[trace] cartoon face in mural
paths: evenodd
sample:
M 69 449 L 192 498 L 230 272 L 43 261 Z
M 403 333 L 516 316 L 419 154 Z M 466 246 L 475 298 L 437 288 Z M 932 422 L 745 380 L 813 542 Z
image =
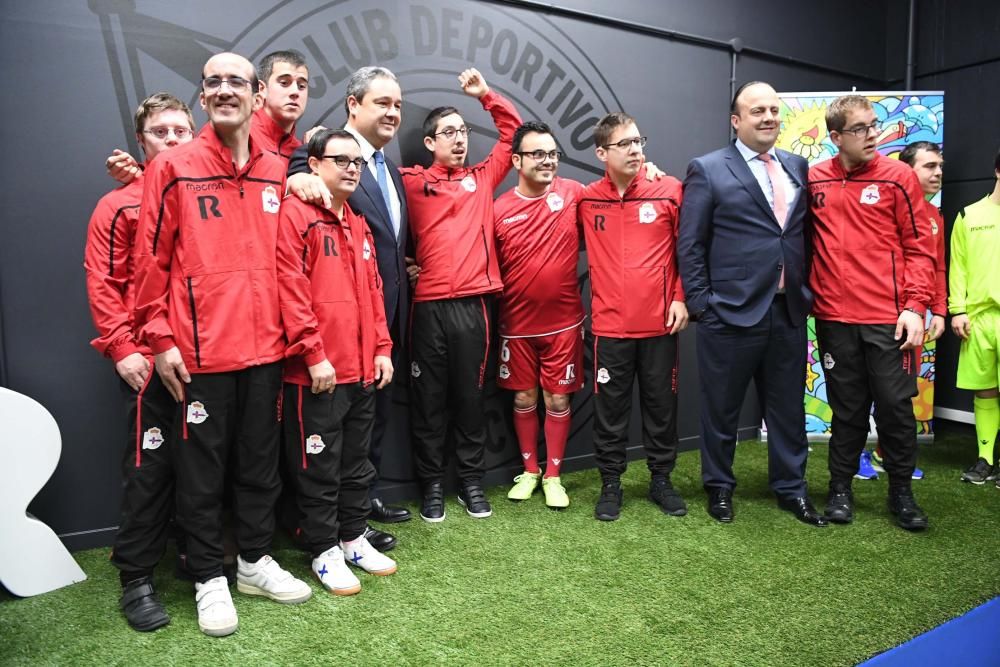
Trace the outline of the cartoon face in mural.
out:
M 943 93 L 888 93 L 862 93 L 871 101 L 882 130 L 877 142 L 877 150 L 886 157 L 897 158 L 905 146 L 916 141 L 931 141 L 943 146 Z M 831 158 L 838 152 L 826 131 L 825 114 L 828 106 L 840 93 L 817 94 L 813 93 L 778 94 L 782 101 L 782 127 L 776 146 L 802 156 L 812 164 Z M 832 412 L 827 399 L 822 357 L 817 346 L 814 321 L 810 318 L 808 326 L 808 342 L 805 404 L 807 433 L 813 435 L 830 434 Z M 936 350 L 936 342 L 930 342 L 923 347 L 918 384 L 918 395 L 913 400 L 918 434 L 931 434 L 932 427 Z M 940 207 L 940 191 L 931 201 Z

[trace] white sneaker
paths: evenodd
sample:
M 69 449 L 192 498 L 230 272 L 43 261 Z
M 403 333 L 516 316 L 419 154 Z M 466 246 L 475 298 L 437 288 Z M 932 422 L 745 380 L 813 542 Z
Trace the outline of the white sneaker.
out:
M 363 535 L 350 542 L 339 542 L 343 551 L 345 561 L 358 567 L 373 575 L 382 576 L 393 574 L 398 569 L 395 561 L 374 548 Z
M 241 593 L 266 597 L 274 601 L 286 604 L 295 604 L 304 602 L 311 597 L 312 591 L 308 584 L 296 578 L 290 573 L 280 567 L 278 563 L 269 556 L 265 555 L 255 563 L 251 564 L 243 560 L 241 556 L 237 557 L 238 566 L 237 573 L 237 588 Z
M 195 582 L 197 612 L 199 627 L 204 634 L 211 636 L 220 637 L 230 635 L 238 629 L 238 618 L 225 576 L 220 576 L 203 583 Z
M 343 552 L 339 546 L 334 546 L 323 553 L 312 561 L 312 567 L 313 571 L 323 586 L 333 594 L 345 596 L 357 594 L 361 589 L 360 581 L 348 567 L 345 561 Z

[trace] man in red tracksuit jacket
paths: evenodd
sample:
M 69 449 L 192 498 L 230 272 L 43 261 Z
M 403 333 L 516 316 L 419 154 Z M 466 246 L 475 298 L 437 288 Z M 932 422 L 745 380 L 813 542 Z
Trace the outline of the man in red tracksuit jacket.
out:
M 812 167 L 809 174 L 810 218 L 813 253 L 809 285 L 815 296 L 813 312 L 833 419 L 829 451 L 830 489 L 825 513 L 832 522 L 848 523 L 853 520 L 852 480 L 869 431 L 869 415 L 873 399 L 877 406 L 875 417 L 889 479 L 889 509 L 901 527 L 915 531 L 928 527 L 927 516 L 914 500 L 910 481 L 916 461 L 916 427 L 912 404 L 920 362 L 918 355 L 924 334 L 924 318 L 934 294 L 934 237 L 923 208 L 923 193 L 915 173 L 907 164 L 880 156 L 875 148 L 880 129 L 874 109 L 866 97 L 850 95 L 837 98 L 826 111 L 826 122 L 831 138 L 840 150 L 837 156 Z
M 252 141 L 264 151 L 276 155 L 287 164 L 293 151 L 302 144 L 296 136 L 296 123 L 304 113 L 308 102 L 309 73 L 304 56 L 295 49 L 271 52 L 262 58 L 257 69 L 260 90 L 263 97 L 263 105 L 253 113 L 250 129 Z M 116 149 L 106 160 L 106 169 L 111 177 L 126 185 L 142 173 L 142 166 L 128 153 Z M 306 133 L 307 138 L 318 127 Z
M 488 353 L 492 298 L 502 287 L 494 246 L 493 192 L 511 168 L 511 139 L 521 120 L 511 103 L 489 88 L 477 69 L 467 69 L 458 77 L 465 94 L 478 98 L 493 119 L 501 136 L 487 158 L 473 167 L 465 167 L 469 131 L 455 107 L 435 108 L 424 121 L 424 145 L 434 156 L 433 166 L 401 169 L 409 211 L 410 231 L 420 272 L 416 282 L 411 315 L 411 427 L 418 476 L 424 487 L 421 517 L 430 523 L 445 520 L 443 480 L 447 459 L 446 440 L 450 426 L 453 430 L 460 485 L 459 501 L 474 518 L 490 517 L 492 511 L 482 487 L 486 438 L 482 389 Z
M 176 436 L 177 518 L 187 537 L 189 570 L 195 575 L 199 626 L 207 634 L 219 636 L 234 633 L 239 624 L 222 568 L 223 555 L 221 509 L 228 458 L 235 457 L 233 486 L 239 548 L 237 582 L 239 591 L 289 604 L 308 600 L 312 589 L 283 570 L 269 555 L 274 527 L 274 505 L 280 490 L 278 467 L 280 455 L 277 406 L 281 387 L 281 363 L 286 347 L 280 319 L 275 261 L 277 222 L 285 170 L 284 161 L 265 153 L 250 140 L 250 122 L 257 83 L 252 63 L 234 53 L 221 53 L 209 59 L 204 68 L 200 101 L 210 120 L 193 142 L 153 161 L 146 175 L 137 237 L 136 292 L 136 323 L 155 356 L 156 370 L 179 404 L 172 427 Z
M 264 151 L 276 155 L 288 163 L 293 151 L 303 143 L 296 137 L 296 123 L 305 111 L 309 92 L 309 74 L 304 56 L 296 50 L 274 51 L 263 57 L 259 64 L 257 71 L 265 103 L 254 113 L 251 125 L 251 140 Z
M 944 160 L 939 144 L 927 141 L 917 141 L 907 145 L 900 153 L 899 160 L 913 168 L 924 194 L 924 215 L 928 219 L 931 234 L 935 240 L 935 275 L 933 299 L 930 305 L 931 316 L 925 342 L 937 341 L 944 333 L 948 298 L 945 247 L 945 226 L 939 210 L 930 200 L 941 190 Z M 878 444 L 869 456 L 868 452 L 862 452 L 859 468 L 859 474 L 866 464 L 866 455 L 871 457 L 867 463 L 873 473 L 884 472 L 884 453 Z M 923 471 L 915 467 L 912 477 L 915 481 L 923 478 Z M 922 358 L 918 351 L 917 358 Z
M 308 162 L 311 172 L 322 178 L 332 196 L 331 210 L 286 197 L 280 213 L 277 252 L 279 295 L 283 324 L 289 342 L 284 378 L 283 404 L 286 459 L 290 476 L 295 481 L 301 537 L 313 556 L 312 569 L 325 588 L 340 596 L 360 592 L 360 582 L 347 566 L 347 561 L 372 574 L 387 575 L 396 571 L 396 562 L 378 552 L 366 539 L 366 522 L 370 511 L 369 488 L 376 471 L 367 456 L 375 417 L 375 381 L 380 389 L 391 381 L 393 369 L 390 357 L 392 345 L 386 323 L 381 284 L 374 252 L 374 239 L 363 217 L 354 214 L 346 202 L 358 184 L 365 163 L 357 140 L 347 130 L 320 130 L 308 144 Z
M 98 335 L 90 345 L 114 362 L 128 406 L 128 435 L 122 464 L 123 482 L 122 516 L 112 553 L 112 562 L 120 571 L 122 590 L 120 606 L 132 628 L 150 632 L 170 622 L 153 586 L 153 572 L 164 551 L 174 504 L 174 477 L 170 459 L 170 427 L 175 404 L 157 374 L 152 372 L 152 354 L 138 338 L 133 319 L 134 301 L 134 264 L 132 254 L 143 188 L 141 177 L 103 197 L 93 212 L 88 229 L 84 265 L 87 276 L 88 301 Z M 141 102 L 135 116 L 136 137 L 148 162 L 166 150 L 193 140 L 195 123 L 187 105 L 172 95 L 159 92 Z
M 682 190 L 679 180 L 667 176 L 652 183 L 645 178 L 642 148 L 647 141 L 640 133 L 633 118 L 620 111 L 603 116 L 594 130 L 597 157 L 607 166 L 606 177 L 589 185 L 580 198 L 578 213 L 586 244 L 592 284 L 592 313 L 594 341 L 594 449 L 602 480 L 602 490 L 594 511 L 597 519 L 607 521 L 619 519 L 622 500 L 620 478 L 626 467 L 626 452 L 634 381 L 638 377 L 643 425 L 643 443 L 651 476 L 649 496 L 666 514 L 686 515 L 686 505 L 669 480 L 677 457 L 677 333 L 687 326 L 688 316 L 675 256 L 678 216 Z

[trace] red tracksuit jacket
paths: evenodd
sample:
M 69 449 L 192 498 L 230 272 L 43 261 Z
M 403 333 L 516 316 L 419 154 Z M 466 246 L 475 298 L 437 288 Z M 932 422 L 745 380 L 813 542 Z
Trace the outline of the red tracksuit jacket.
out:
M 156 354 L 177 345 L 189 372 L 196 373 L 233 371 L 282 359 L 286 347 L 279 313 L 275 259 L 277 225 L 286 166 L 279 157 L 266 153 L 251 140 L 249 162 L 238 172 L 230 154 L 209 123 L 192 142 L 175 148 L 151 162 L 146 173 L 136 246 L 136 325 L 141 328 L 141 337 Z
M 454 170 L 436 164 L 426 169 L 420 166 L 401 169 L 409 211 L 409 227 L 415 246 L 416 262 L 421 268 L 413 298 L 414 302 L 464 297 L 502 291 L 502 284 L 495 254 L 493 194 L 511 168 L 511 139 L 521 120 L 512 103 L 491 90 L 480 100 L 483 106 L 492 116 L 499 133 L 499 140 L 485 160 L 471 167 Z
M 647 182 L 643 166 L 622 197 L 608 175 L 584 188 L 578 207 L 579 222 L 583 227 L 591 279 L 593 331 L 596 335 L 621 338 L 646 338 L 670 333 L 667 324 L 671 301 L 685 301 L 676 260 L 676 243 L 682 188 L 680 181 L 667 176 L 653 182 Z
M 809 173 L 810 211 L 810 231 L 813 250 L 809 284 L 815 295 L 813 314 L 818 319 L 860 324 L 894 324 L 904 309 L 914 309 L 923 314 L 932 301 L 934 290 L 934 241 L 924 207 L 923 193 L 914 171 L 906 164 L 877 154 L 872 160 L 850 173 L 846 172 L 838 156 L 811 167 Z
M 89 307 L 99 336 L 91 341 L 91 346 L 103 355 L 116 362 L 135 352 L 149 355 L 149 350 L 137 340 L 133 317 L 134 303 L 134 266 L 132 252 L 136 231 L 143 188 L 143 181 L 141 175 L 130 183 L 107 194 L 100 199 L 91 217 L 88 228 L 84 259 Z
M 302 142 L 296 137 L 294 125 L 291 132 L 287 134 L 262 108 L 254 112 L 251 123 L 251 136 L 252 142 L 260 147 L 263 151 L 271 153 L 283 159 L 287 164 L 294 150 L 300 146 Z
M 931 233 L 935 240 L 935 281 L 933 298 L 930 305 L 933 315 L 947 316 L 947 284 L 945 250 L 945 226 L 939 210 L 932 204 L 925 200 L 925 209 L 930 227 Z
M 312 385 L 308 367 L 327 359 L 335 368 L 337 384 L 360 382 L 370 384 L 374 379 L 374 356 L 390 356 L 392 345 L 386 322 L 381 282 L 374 252 L 374 240 L 363 217 L 355 214 L 345 203 L 343 221 L 330 211 L 289 197 L 283 203 L 279 221 L 277 256 L 280 306 L 284 328 L 289 342 L 286 352 L 285 381 L 302 385 Z

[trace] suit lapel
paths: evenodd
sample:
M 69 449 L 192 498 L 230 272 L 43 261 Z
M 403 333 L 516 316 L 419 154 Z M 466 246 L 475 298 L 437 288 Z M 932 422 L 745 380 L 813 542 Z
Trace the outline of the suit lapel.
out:
M 735 145 L 731 143 L 726 158 L 728 168 L 750 194 L 758 205 L 770 218 L 778 226 L 778 222 L 762 190 L 746 161 Z

